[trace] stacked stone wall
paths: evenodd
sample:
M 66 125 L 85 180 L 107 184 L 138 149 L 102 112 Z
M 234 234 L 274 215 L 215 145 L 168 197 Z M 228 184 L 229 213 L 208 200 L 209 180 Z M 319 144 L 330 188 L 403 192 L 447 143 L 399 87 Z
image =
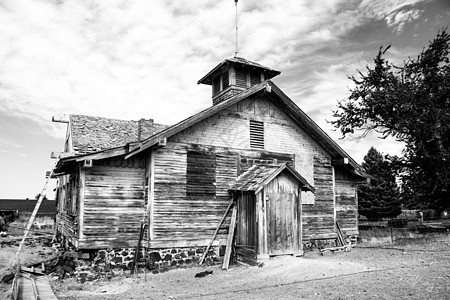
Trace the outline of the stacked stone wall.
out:
M 146 265 L 147 269 L 155 273 L 163 272 L 170 269 L 186 267 L 198 264 L 206 249 L 206 247 L 199 247 L 195 248 L 194 247 L 190 248 L 180 248 L 158 249 L 147 249 Z M 214 264 L 219 262 L 218 249 L 211 247 L 206 258 L 204 262 L 206 264 Z
M 337 246 L 336 241 L 336 239 L 313 239 L 311 240 L 307 240 L 303 241 L 303 250 L 306 251 L 311 251 L 326 248 L 335 247 Z
M 89 253 L 89 258 L 78 258 L 75 273 L 79 282 L 91 281 L 101 277 L 111 277 L 121 275 L 131 270 L 136 252 L 134 248 L 123 248 L 119 249 L 105 249 L 94 251 Z M 145 268 L 154 274 L 167 271 L 171 269 L 191 267 L 198 264 L 207 247 L 191 247 L 189 248 L 144 249 L 138 253 L 138 268 L 141 269 Z M 211 247 L 204 262 L 205 265 L 211 265 L 219 262 L 218 248 Z

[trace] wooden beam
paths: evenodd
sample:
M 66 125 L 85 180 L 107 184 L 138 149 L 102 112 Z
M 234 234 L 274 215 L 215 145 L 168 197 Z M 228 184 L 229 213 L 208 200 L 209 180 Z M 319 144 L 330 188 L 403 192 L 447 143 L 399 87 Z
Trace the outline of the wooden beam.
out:
M 52 159 L 58 159 L 67 157 L 72 156 L 76 155 L 75 154 L 74 152 L 62 152 L 52 151 L 50 157 Z
M 226 247 L 225 257 L 224 257 L 222 269 L 227 270 L 228 270 L 231 257 L 232 247 L 233 242 L 234 238 L 234 234 L 236 225 L 237 213 L 237 206 L 234 206 L 233 209 L 231 221 L 230 225 L 229 230 Z
M 84 214 L 85 216 L 84 207 L 86 181 L 86 170 L 81 168 L 79 171 L 79 188 L 78 193 L 79 201 L 78 224 L 79 228 L 78 233 L 78 240 L 80 240 L 84 238 Z
M 155 179 L 155 164 L 156 152 L 155 148 L 150 150 L 148 169 L 149 175 L 148 190 L 149 188 L 148 195 L 147 211 L 148 223 L 148 244 L 152 240 L 154 239 L 154 201 Z
M 70 118 L 69 115 L 65 114 L 57 114 L 59 115 L 54 115 L 52 118 L 52 122 L 65 123 L 69 123 Z
M 345 244 L 345 242 L 338 223 L 339 222 L 335 222 L 336 231 L 337 235 L 337 238 L 338 246 L 344 246 Z
M 93 160 L 91 159 L 85 159 L 87 160 L 83 160 L 83 164 L 82 167 L 85 168 L 91 168 L 93 165 Z
M 232 198 L 225 212 L 216 229 L 211 240 L 206 249 L 199 263 L 199 265 L 202 265 L 212 244 L 217 235 L 218 232 L 221 226 L 229 211 L 234 202 L 234 198 Z
M 81 156 L 75 160 L 77 161 L 78 163 L 87 159 L 92 160 L 98 160 L 126 154 L 126 150 L 122 147 L 121 148 L 117 148 L 105 150 L 103 151 L 85 155 Z
M 158 147 L 165 147 L 167 144 L 167 138 L 162 138 L 164 139 L 159 140 L 158 145 Z
M 348 165 L 349 163 L 349 159 L 346 157 L 341 158 L 336 160 L 333 160 L 332 165 L 335 166 L 344 165 Z

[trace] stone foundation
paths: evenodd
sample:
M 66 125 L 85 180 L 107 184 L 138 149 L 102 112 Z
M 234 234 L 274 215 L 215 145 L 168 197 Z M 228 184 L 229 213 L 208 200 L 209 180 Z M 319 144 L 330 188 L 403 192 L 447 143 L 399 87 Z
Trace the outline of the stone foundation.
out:
M 303 243 L 303 250 L 306 251 L 311 251 L 320 249 L 325 248 L 335 247 L 337 246 L 336 241 L 336 239 L 318 239 L 314 240 L 304 240 Z
M 89 258 L 77 258 L 76 265 L 75 274 L 79 282 L 91 281 L 101 277 L 112 277 L 122 275 L 131 270 L 135 254 L 135 249 L 131 248 L 124 248 L 120 249 L 105 249 L 89 252 Z M 175 248 L 153 249 L 144 249 L 138 253 L 138 268 L 145 268 L 155 274 L 177 268 L 184 268 L 198 264 L 207 247 L 191 247 L 189 248 Z M 211 247 L 204 262 L 205 265 L 211 265 L 219 262 L 218 247 Z
M 146 267 L 154 273 L 164 272 L 170 269 L 176 268 L 185 267 L 197 264 L 203 255 L 207 247 L 198 247 L 194 248 L 192 247 L 190 248 L 180 248 L 158 249 L 148 249 L 147 252 L 146 263 Z M 213 264 L 219 261 L 218 253 L 218 249 L 211 247 L 205 260 L 203 264 Z

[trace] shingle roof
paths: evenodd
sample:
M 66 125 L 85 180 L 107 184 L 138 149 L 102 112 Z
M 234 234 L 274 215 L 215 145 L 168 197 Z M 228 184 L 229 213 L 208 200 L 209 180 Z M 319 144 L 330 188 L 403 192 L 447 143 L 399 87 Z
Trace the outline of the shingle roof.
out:
M 199 84 L 205 84 L 212 85 L 212 75 L 219 69 L 224 65 L 229 64 L 246 68 L 257 69 L 263 71 L 266 75 L 266 79 L 269 79 L 280 74 L 282 72 L 267 67 L 240 57 L 235 57 L 231 58 L 227 58 L 215 67 L 197 82 Z
M 253 191 L 256 193 L 258 192 L 273 179 L 280 173 L 285 170 L 292 174 L 301 184 L 303 190 L 314 191 L 314 187 L 313 187 L 297 172 L 286 164 L 274 164 L 264 165 L 258 164 L 254 165 L 248 170 L 244 173 L 240 175 L 236 181 L 230 188 L 230 190 L 235 191 Z
M 72 139 L 72 144 L 76 153 L 88 153 L 112 148 L 125 145 L 132 142 L 136 142 L 145 139 L 167 127 L 163 125 L 154 123 L 153 120 L 148 120 L 142 119 L 138 121 L 113 119 L 82 115 L 70 115 L 69 123 Z

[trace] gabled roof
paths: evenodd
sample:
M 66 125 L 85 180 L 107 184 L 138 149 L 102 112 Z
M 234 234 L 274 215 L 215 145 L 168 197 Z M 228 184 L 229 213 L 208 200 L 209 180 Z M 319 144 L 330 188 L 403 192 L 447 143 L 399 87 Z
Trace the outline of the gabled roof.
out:
M 367 177 L 358 164 L 306 114 L 287 96 L 271 81 L 267 80 L 244 91 L 239 94 L 206 109 L 172 126 L 167 127 L 140 142 L 130 143 L 110 150 L 100 151 L 87 155 L 65 158 L 61 158 L 56 169 L 61 169 L 66 162 L 78 162 L 87 159 L 97 159 L 126 154 L 125 159 L 129 158 L 148 149 L 156 146 L 166 139 L 193 125 L 251 96 L 264 95 L 275 105 L 285 112 L 301 128 L 329 153 L 334 161 L 342 160 L 347 161 L 346 168 L 351 172 L 357 176 L 363 178 Z
M 265 81 L 262 83 L 254 86 L 248 89 L 237 95 L 217 104 L 210 107 L 178 123 L 165 129 L 142 142 L 135 146 L 125 158 L 128 158 L 149 148 L 152 147 L 167 138 L 199 122 L 211 116 L 236 103 L 252 95 L 255 95 L 262 92 L 267 88 L 270 90 L 269 81 Z
M 212 75 L 224 66 L 227 65 L 231 65 L 243 67 L 249 69 L 258 69 L 262 71 L 265 75 L 267 80 L 275 76 L 279 75 L 281 72 L 264 66 L 254 62 L 245 59 L 240 57 L 234 57 L 232 58 L 228 58 L 223 61 L 215 67 L 197 82 L 199 84 L 205 84 L 212 85 Z
M 74 154 L 61 156 L 54 169 L 54 173 L 52 177 L 56 177 L 73 172 L 77 168 L 77 164 L 85 160 L 101 159 L 111 157 L 127 154 L 130 147 L 139 142 L 168 127 L 169 126 L 165 125 L 154 123 L 152 119 L 141 119 L 137 121 L 131 120 L 124 120 L 82 115 L 69 115 L 67 124 L 68 123 Z
M 309 191 L 314 192 L 314 187 L 309 184 L 300 174 L 285 163 L 283 164 L 276 164 L 264 165 L 260 164 L 254 165 L 248 170 L 239 176 L 234 184 L 230 187 L 229 191 L 239 191 L 243 192 L 252 191 L 258 193 L 262 189 L 269 183 L 278 175 L 285 170 L 295 177 L 301 184 L 301 189 L 305 191 Z
M 356 175 L 362 177 L 366 177 L 361 171 L 361 167 L 330 137 L 285 94 L 271 81 L 267 80 L 246 90 L 239 94 L 204 110 L 176 124 L 165 129 L 133 147 L 125 158 L 128 158 L 156 145 L 165 139 L 233 105 L 250 96 L 255 96 L 259 94 L 264 95 L 275 105 L 283 111 L 301 128 L 308 134 L 321 146 L 330 154 L 333 160 L 347 159 L 352 172 Z

